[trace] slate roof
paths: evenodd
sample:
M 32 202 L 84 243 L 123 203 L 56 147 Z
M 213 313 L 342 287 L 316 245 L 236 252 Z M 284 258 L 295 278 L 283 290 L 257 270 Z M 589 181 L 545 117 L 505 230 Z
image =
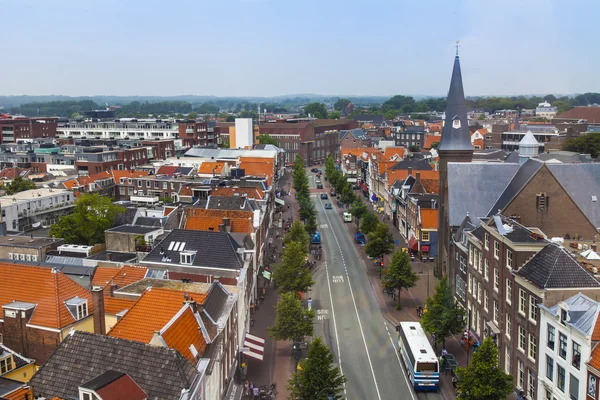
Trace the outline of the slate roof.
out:
M 576 164 L 546 164 L 546 166 L 573 200 L 595 227 L 600 228 L 600 163 L 578 163 Z M 596 196 L 596 202 L 592 201 L 592 196 Z
M 0 398 L 6 398 L 3 396 L 9 396 L 11 395 L 21 388 L 24 384 L 21 382 L 16 381 L 11 379 L 0 377 Z M 10 397 L 5 397 L 8 398 L 12 398 Z
M 404 132 L 407 133 L 424 134 L 425 132 L 425 127 L 423 126 L 409 126 L 405 128 Z
M 413 170 L 431 170 L 433 169 L 427 159 L 420 159 L 416 160 L 410 159 L 406 159 L 397 163 L 397 164 L 390 168 L 390 170 L 406 170 L 411 167 Z
M 147 217 L 139 216 L 135 221 L 135 225 L 139 226 L 154 227 L 162 228 L 162 220 L 161 218 L 151 217 Z
M 189 388 L 198 376 L 196 369 L 180 354 L 175 350 L 86 332 L 76 331 L 73 335 L 69 335 L 57 348 L 48 361 L 39 369 L 30 382 L 35 389 L 35 395 L 50 398 L 54 396 L 65 399 L 78 399 L 78 387 L 109 370 L 117 370 L 128 374 L 148 395 L 148 399 L 179 400 L 183 389 Z M 66 373 L 65 367 L 70 371 L 77 371 L 77 373 Z
M 33 363 L 34 361 L 20 355 L 4 345 L 0 343 L 0 359 L 9 353 L 13 355 L 13 361 L 16 369 L 20 368 L 29 364 Z
M 355 115 L 352 119 L 362 122 L 371 122 L 374 124 L 380 124 L 385 120 L 385 116 L 380 114 L 375 115 L 369 114 L 357 114 L 359 115 Z
M 195 251 L 196 253 L 191 266 L 209 268 L 232 269 L 241 269 L 244 264 L 242 259 L 236 250 L 241 247 L 230 234 L 223 232 L 201 231 L 191 231 L 176 229 L 168 234 L 161 242 L 157 244 L 147 256 L 143 260 L 144 263 L 148 262 L 169 265 L 180 265 L 180 254 L 181 250 L 174 250 L 185 246 L 183 251 Z M 164 254 L 160 254 L 161 250 Z
M 596 324 L 598 313 L 600 309 L 600 303 L 595 301 L 581 293 L 576 294 L 563 302 L 568 307 L 569 320 L 567 324 L 587 336 L 591 335 Z M 558 317 L 559 307 L 559 303 L 549 308 L 542 304 L 540 307 L 546 309 L 551 314 Z
M 469 130 L 469 125 L 467 115 L 459 57 L 457 55 L 454 61 L 454 65 L 447 99 L 447 103 L 445 113 L 445 123 L 442 132 L 442 137 L 438 149 L 441 151 L 463 150 L 468 150 L 472 151 L 472 147 Z M 455 120 L 460 121 L 460 127 L 454 128 Z
M 366 133 L 363 129 L 359 128 L 354 128 L 356 129 L 346 130 L 340 130 L 339 133 L 339 140 L 342 140 L 348 133 L 356 139 L 365 139 L 368 137 Z
M 519 168 L 519 164 L 492 163 L 488 162 L 458 163 L 450 162 L 448 166 L 448 198 L 449 222 L 450 226 L 459 226 L 467 214 L 471 217 L 474 225 L 479 225 L 479 217 L 485 217 L 491 208 L 505 189 Z
M 500 210 L 504 210 L 509 204 L 539 170 L 544 164 L 538 160 L 534 159 L 529 159 L 522 165 L 521 165 L 500 196 L 491 208 L 487 214 L 489 216 L 496 214 Z
M 504 162 L 507 163 L 518 163 L 520 162 L 520 158 L 519 154 L 517 150 L 513 150 L 505 159 Z
M 541 288 L 547 289 L 568 288 L 595 288 L 600 287 L 600 282 L 583 266 L 573 257 L 567 249 L 555 243 L 550 243 L 526 263 L 517 273 L 519 275 Z
M 213 321 L 217 321 L 219 318 L 227 301 L 230 294 L 218 281 L 217 283 L 212 285 L 209 293 L 204 303 L 204 310 L 210 317 Z
M 246 197 L 242 196 L 220 196 L 210 195 L 206 205 L 206 209 L 231 210 L 236 210 L 253 211 L 254 209 L 251 204 Z
M 546 243 L 546 240 L 538 236 L 534 237 L 531 230 L 527 228 L 515 221 L 503 215 L 499 214 L 492 217 L 488 222 L 488 226 L 495 228 L 498 232 L 513 243 Z

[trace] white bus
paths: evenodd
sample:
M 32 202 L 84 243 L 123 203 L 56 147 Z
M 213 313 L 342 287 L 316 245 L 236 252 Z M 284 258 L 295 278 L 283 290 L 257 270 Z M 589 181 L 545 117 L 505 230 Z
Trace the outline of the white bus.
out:
M 439 361 L 429 342 L 427 337 L 419 322 L 401 322 L 399 326 L 399 339 L 398 341 L 400 353 L 407 370 L 411 383 L 416 391 L 437 391 L 439 386 Z

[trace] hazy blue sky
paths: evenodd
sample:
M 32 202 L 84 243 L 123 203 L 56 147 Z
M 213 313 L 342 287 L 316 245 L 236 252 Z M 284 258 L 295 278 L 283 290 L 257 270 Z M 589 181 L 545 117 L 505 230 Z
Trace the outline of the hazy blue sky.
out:
M 455 39 L 460 39 L 460 52 L 466 95 L 569 93 L 600 91 L 600 42 L 597 25 L 600 14 L 600 3 L 596 0 L 492 0 L 339 0 L 217 0 L 209 1 L 161 0 L 0 0 L 2 19 L 1 94 L 128 95 L 178 95 L 182 94 L 264 96 L 301 93 L 375 95 L 412 94 L 443 95 L 447 92 L 453 59 Z

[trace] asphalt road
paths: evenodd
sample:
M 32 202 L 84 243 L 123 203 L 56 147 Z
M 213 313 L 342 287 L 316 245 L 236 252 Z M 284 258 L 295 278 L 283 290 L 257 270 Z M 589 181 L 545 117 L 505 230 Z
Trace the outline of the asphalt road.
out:
M 397 336 L 394 326 L 384 318 L 366 274 L 364 262 L 360 258 L 349 231 L 337 212 L 337 198 L 320 199 L 320 193 L 313 193 L 312 197 L 318 212 L 318 229 L 321 233 L 324 253 L 323 261 L 314 273 L 315 284 L 310 295 L 312 299 L 312 308 L 316 310 L 315 335 L 321 336 L 333 351 L 343 374 L 348 378 L 345 388 L 348 399 L 433 399 L 442 399 L 440 394 L 415 394 L 407 378 L 398 355 Z M 327 211 L 324 207 L 327 202 L 333 205 L 332 209 Z M 312 175 L 309 180 L 311 188 L 315 188 Z

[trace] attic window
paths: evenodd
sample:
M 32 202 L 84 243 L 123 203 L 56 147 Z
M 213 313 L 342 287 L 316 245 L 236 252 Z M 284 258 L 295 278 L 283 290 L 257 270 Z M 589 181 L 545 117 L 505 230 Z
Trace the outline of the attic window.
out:
M 457 115 L 455 116 L 453 120 L 452 125 L 454 129 L 460 129 L 461 125 L 461 122 Z
M 560 311 L 560 323 L 565 326 L 566 326 L 569 319 L 568 316 L 568 311 L 564 309 L 561 308 Z
M 549 196 L 546 195 L 546 193 L 540 193 L 536 195 L 536 209 L 539 211 L 547 211 L 549 207 Z
M 69 310 L 75 318 L 78 321 L 85 318 L 89 315 L 88 310 L 88 300 L 84 298 L 75 297 L 70 299 L 65 302 Z
M 186 265 L 192 265 L 195 254 L 196 253 L 187 251 L 185 252 L 181 252 L 180 255 L 180 263 Z

